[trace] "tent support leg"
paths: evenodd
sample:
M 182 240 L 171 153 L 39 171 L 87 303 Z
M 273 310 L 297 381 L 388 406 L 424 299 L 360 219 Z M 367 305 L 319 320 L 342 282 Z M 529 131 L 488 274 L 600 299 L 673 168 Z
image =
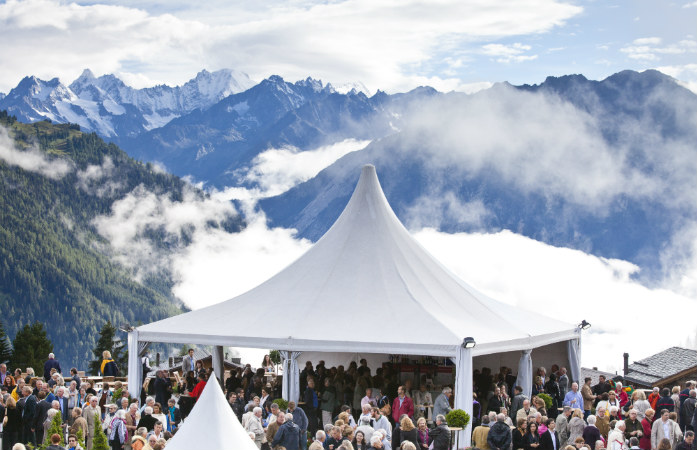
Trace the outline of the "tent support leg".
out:
M 224 354 L 222 346 L 214 346 L 212 357 L 212 361 L 214 372 L 221 386 L 224 386 Z
M 458 352 L 455 359 L 456 367 L 455 398 L 454 405 L 456 409 L 461 409 L 468 413 L 472 417 L 473 411 L 473 360 L 471 348 L 465 348 L 463 345 L 458 348 Z M 460 448 L 466 448 L 471 446 L 472 425 L 472 418 L 467 426 L 463 431 L 458 432 L 460 436 L 454 439 L 453 445 L 458 444 Z

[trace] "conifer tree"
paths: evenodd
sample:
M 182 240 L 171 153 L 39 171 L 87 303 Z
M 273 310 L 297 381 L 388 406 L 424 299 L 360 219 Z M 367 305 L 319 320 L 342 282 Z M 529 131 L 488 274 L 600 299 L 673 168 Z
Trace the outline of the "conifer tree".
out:
M 61 438 L 59 446 L 63 447 L 65 446 L 63 429 L 62 428 L 62 417 L 60 413 L 55 414 L 51 422 L 51 424 L 45 436 L 44 443 L 38 448 L 44 449 L 51 445 L 51 436 L 54 434 L 58 434 Z
M 53 352 L 53 344 L 49 339 L 42 323 L 36 322 L 31 325 L 26 325 L 18 331 L 13 342 L 14 349 L 10 363 L 10 367 L 24 369 L 28 367 L 34 368 L 38 374 L 42 374 L 41 369 L 49 354 Z
M 0 322 L 0 363 L 8 363 L 12 356 L 12 347 L 11 342 L 5 331 L 1 321 Z
M 110 321 L 107 321 L 100 331 L 98 340 L 92 351 L 96 359 L 90 361 L 89 366 L 90 370 L 93 375 L 99 375 L 102 359 L 102 355 L 105 350 L 110 351 L 112 357 L 123 374 L 127 365 L 126 356 L 124 352 L 124 343 L 120 340 L 115 340 L 117 329 Z
M 95 426 L 95 435 L 92 441 L 92 450 L 110 450 L 110 446 L 109 446 L 107 437 L 103 430 L 101 426 Z M 102 424 L 100 419 L 99 414 L 95 414 L 95 424 Z

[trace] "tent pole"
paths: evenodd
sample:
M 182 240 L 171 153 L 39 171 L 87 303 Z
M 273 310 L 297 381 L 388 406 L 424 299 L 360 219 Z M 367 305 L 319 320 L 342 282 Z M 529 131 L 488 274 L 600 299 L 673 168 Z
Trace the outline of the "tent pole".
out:
M 459 448 L 466 448 L 471 446 L 473 403 L 473 360 L 471 348 L 465 348 L 463 343 L 459 348 L 455 359 L 456 366 L 455 398 L 454 403 L 455 409 L 462 409 L 470 415 L 470 422 L 464 430 L 459 432 L 460 436 L 454 440 L 453 444 L 459 444 Z
M 128 333 L 128 390 L 132 397 L 140 398 L 142 386 L 142 364 L 140 364 L 138 331 L 134 329 Z
M 522 387 L 523 393 L 527 398 L 531 398 L 533 369 L 531 357 L 532 349 L 528 350 L 522 350 L 519 362 L 516 384 Z
M 221 386 L 224 386 L 224 355 L 223 346 L 215 346 L 213 350 L 212 357 L 212 363 L 215 375 L 216 375 Z

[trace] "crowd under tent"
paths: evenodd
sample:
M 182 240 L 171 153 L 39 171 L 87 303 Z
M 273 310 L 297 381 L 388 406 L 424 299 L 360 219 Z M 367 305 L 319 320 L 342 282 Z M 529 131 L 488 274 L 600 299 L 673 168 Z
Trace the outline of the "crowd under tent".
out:
M 532 352 L 547 361 L 552 353 L 556 362 L 567 360 L 571 379 L 579 380 L 581 328 L 491 299 L 459 279 L 443 266 L 410 235 L 389 206 L 372 165 L 365 165 L 350 201 L 339 218 L 320 240 L 301 257 L 270 279 L 249 291 L 224 302 L 135 328 L 129 334 L 129 391 L 140 391 L 141 367 L 137 357 L 139 342 L 189 343 L 215 346 L 214 362 L 222 360 L 223 346 L 280 349 L 284 361 L 283 398 L 295 400 L 299 397 L 299 360 L 306 351 L 332 355 L 418 355 L 451 359 L 455 367 L 454 406 L 472 413 L 472 378 L 475 362 L 496 369 L 502 364 L 518 368 L 518 384 L 529 389 L 532 384 Z M 469 447 L 471 430 L 465 430 L 458 441 Z

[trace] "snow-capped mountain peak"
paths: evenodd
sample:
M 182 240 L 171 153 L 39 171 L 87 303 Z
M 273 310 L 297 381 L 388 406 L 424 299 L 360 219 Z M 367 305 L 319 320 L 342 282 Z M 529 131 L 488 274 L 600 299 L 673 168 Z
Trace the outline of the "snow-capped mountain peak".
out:
M 131 88 L 115 75 L 107 74 L 98 77 L 89 69 L 84 69 L 80 76 L 67 87 L 56 78 L 49 81 L 43 81 L 33 76 L 24 78 L 7 96 L 0 97 L 0 109 L 7 109 L 24 121 L 36 121 L 48 118 L 54 121 L 79 123 L 87 131 L 97 131 L 105 137 L 134 136 L 151 129 L 163 126 L 171 120 L 197 109 L 206 109 L 228 96 L 251 88 L 255 83 L 244 73 L 228 69 L 211 72 L 204 70 L 198 73 L 195 78 L 180 86 L 171 87 L 164 85 L 141 89 Z

